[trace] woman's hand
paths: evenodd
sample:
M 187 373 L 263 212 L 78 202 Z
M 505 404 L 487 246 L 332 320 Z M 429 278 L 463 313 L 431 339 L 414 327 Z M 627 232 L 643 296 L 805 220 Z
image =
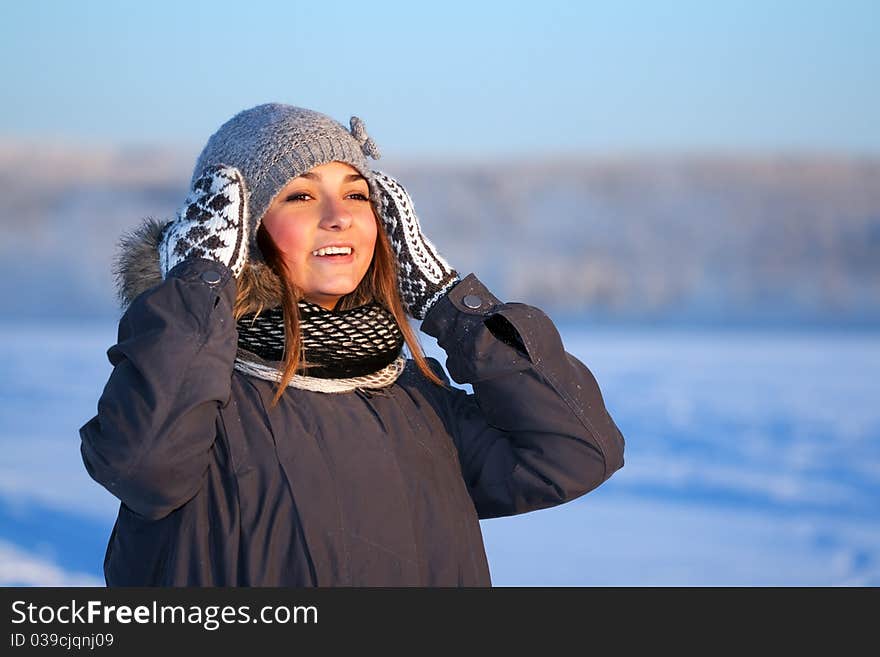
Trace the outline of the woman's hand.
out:
M 188 258 L 203 258 L 219 262 L 229 267 L 237 279 L 243 269 L 248 253 L 248 224 L 246 188 L 243 177 L 236 168 L 223 165 L 215 165 L 208 168 L 196 181 L 182 208 L 174 219 L 167 224 L 159 244 L 160 269 L 164 280 L 173 267 Z
M 381 171 L 373 170 L 381 197 L 377 203 L 385 227 L 398 261 L 399 290 L 404 307 L 408 314 L 416 319 L 423 319 L 436 301 L 460 280 L 459 275 L 437 251 L 434 246 L 423 233 L 410 196 L 399 182 Z

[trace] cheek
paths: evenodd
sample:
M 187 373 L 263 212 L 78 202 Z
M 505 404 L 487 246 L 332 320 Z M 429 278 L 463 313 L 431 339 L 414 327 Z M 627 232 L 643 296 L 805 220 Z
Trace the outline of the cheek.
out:
M 298 258 L 301 256 L 301 252 L 307 249 L 309 242 L 306 233 L 297 222 L 289 221 L 291 222 L 279 222 L 271 227 L 267 225 L 266 227 L 279 249 L 288 257 Z
M 366 246 L 370 253 L 372 253 L 375 247 L 377 240 L 377 233 L 378 229 L 376 220 L 371 213 L 368 217 L 364 218 L 362 225 L 362 233 L 364 245 Z
M 370 225 L 372 226 L 367 231 L 366 240 L 368 245 L 371 252 L 374 250 L 377 240 L 377 228 L 374 222 Z

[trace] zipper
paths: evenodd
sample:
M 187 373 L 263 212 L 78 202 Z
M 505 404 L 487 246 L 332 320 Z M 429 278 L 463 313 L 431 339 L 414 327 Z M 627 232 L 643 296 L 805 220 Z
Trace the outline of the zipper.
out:
M 359 387 L 354 389 L 357 395 L 364 399 L 371 399 L 375 397 L 388 397 L 389 395 L 388 391 L 384 388 L 376 389 L 372 389 Z
M 378 396 L 387 397 L 388 395 L 386 391 L 382 390 L 359 388 L 355 388 L 355 393 L 364 400 L 371 413 L 374 415 L 383 432 L 387 433 L 388 431 L 382 416 L 370 400 Z

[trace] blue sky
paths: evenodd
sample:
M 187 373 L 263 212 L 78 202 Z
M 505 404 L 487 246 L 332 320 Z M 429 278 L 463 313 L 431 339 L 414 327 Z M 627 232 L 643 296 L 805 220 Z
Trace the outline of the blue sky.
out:
M 135 144 L 163 142 L 199 147 L 220 124 L 240 109 L 268 101 L 286 102 L 322 111 L 345 123 L 356 113 L 385 154 L 463 156 L 510 154 L 683 151 L 799 151 L 880 155 L 880 2 L 851 0 L 699 1 L 536 2 L 277 2 L 213 0 L 209 2 L 36 2 L 6 3 L 0 23 L 0 59 L 5 97 L 0 110 L 0 138 L 53 139 L 90 143 Z

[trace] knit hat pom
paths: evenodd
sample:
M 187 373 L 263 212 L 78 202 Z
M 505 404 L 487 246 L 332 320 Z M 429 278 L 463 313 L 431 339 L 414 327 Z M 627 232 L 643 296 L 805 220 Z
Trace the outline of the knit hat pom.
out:
M 372 139 L 367 133 L 364 122 L 358 116 L 352 116 L 350 120 L 351 134 L 360 145 L 361 149 L 365 155 L 377 161 L 381 156 L 378 147 Z

